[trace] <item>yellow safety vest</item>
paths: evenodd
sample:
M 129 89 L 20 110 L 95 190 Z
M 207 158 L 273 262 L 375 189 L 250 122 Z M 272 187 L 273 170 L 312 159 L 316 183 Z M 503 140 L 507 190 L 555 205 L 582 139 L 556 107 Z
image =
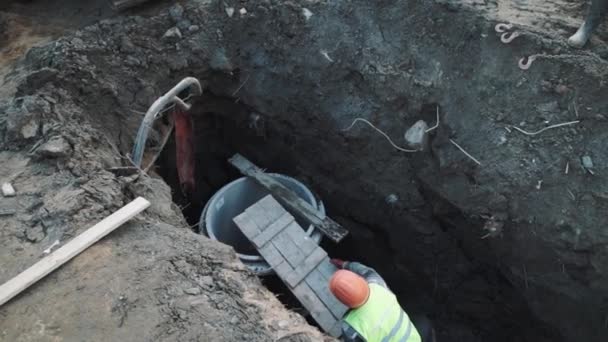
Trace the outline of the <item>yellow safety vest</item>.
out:
M 362 306 L 349 312 L 344 319 L 348 324 L 358 332 L 361 337 L 365 338 L 367 342 L 421 342 L 421 337 L 407 315 L 402 309 L 393 293 L 380 285 L 371 283 L 370 285 L 370 294 L 366 303 Z

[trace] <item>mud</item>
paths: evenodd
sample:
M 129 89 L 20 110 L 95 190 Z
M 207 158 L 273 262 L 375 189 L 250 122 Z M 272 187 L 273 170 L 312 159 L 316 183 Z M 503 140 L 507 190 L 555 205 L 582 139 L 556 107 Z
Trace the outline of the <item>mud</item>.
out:
M 192 218 L 212 192 L 236 175 L 224 159 L 237 150 L 261 166 L 302 179 L 324 199 L 330 215 L 352 231 L 342 246 L 326 245 L 335 255 L 364 261 L 381 271 L 408 311 L 429 313 L 443 341 L 604 341 L 608 335 L 608 256 L 605 212 L 608 184 L 605 177 L 606 76 L 607 72 L 605 25 L 582 51 L 570 49 L 566 41 L 580 23 L 584 6 L 562 1 L 434 1 L 351 1 L 347 2 L 301 1 L 218 2 L 186 0 L 183 16 L 172 16 L 161 6 L 146 18 L 133 13 L 79 29 L 52 43 L 31 49 L 4 79 L 0 111 L 2 178 L 11 178 L 19 196 L 1 203 L 16 212 L 1 220 L 0 280 L 6 280 L 37 259 L 57 239 L 65 241 L 138 194 L 153 198 L 154 208 L 1 309 L 0 331 L 7 340 L 92 339 L 136 339 L 269 340 L 301 330 L 313 341 L 322 338 L 298 316 L 287 311 L 236 260 L 230 249 L 193 234 L 172 199 L 184 206 L 190 202 L 157 178 L 122 175 L 117 167 L 130 165 L 126 159 L 142 114 L 153 100 L 184 76 L 195 76 L 206 82 L 206 95 L 194 103 L 200 189 L 183 213 Z M 437 107 L 440 113 L 439 127 L 431 133 L 431 150 L 410 155 L 393 149 L 379 133 L 362 125 L 343 133 L 356 117 L 366 118 L 403 146 L 403 133 L 420 118 L 433 126 Z M 513 22 L 522 35 L 506 46 L 493 30 L 497 22 Z M 156 172 L 174 185 L 169 149 Z M 526 72 L 516 67 L 519 58 L 544 52 Z M 574 124 L 531 135 L 517 131 L 535 132 L 547 126 L 577 120 Z M 161 39 L 173 27 L 180 28 L 181 39 Z M 592 157 L 593 170 L 582 167 L 582 156 Z M 482 164 L 476 164 L 450 141 L 455 142 Z M 237 9 L 230 18 L 226 5 Z

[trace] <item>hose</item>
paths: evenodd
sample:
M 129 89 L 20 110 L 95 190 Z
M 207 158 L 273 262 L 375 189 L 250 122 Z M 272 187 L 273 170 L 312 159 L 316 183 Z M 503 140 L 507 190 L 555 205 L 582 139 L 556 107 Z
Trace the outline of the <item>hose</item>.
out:
M 142 158 L 149 132 L 153 122 L 164 107 L 170 103 L 173 103 L 186 111 L 192 107 L 177 96 L 180 92 L 188 88 L 194 88 L 194 92 L 193 95 L 202 95 L 202 88 L 199 81 L 193 77 L 186 77 L 170 90 L 158 99 L 151 105 L 146 113 L 138 130 L 133 149 L 131 158 L 135 166 L 141 167 Z

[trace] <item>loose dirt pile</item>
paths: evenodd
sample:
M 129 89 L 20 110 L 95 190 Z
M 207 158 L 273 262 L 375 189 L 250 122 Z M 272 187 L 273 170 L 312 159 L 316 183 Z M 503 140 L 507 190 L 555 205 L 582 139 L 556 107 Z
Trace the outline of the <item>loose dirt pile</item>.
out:
M 207 95 L 194 104 L 202 184 L 195 207 L 235 174 L 223 161 L 237 150 L 259 164 L 307 182 L 324 200 L 331 215 L 351 230 L 351 238 L 338 253 L 349 253 L 379 269 L 409 311 L 430 312 L 444 341 L 604 341 L 608 335 L 608 259 L 606 155 L 606 31 L 599 31 L 586 51 L 571 50 L 565 41 L 582 17 L 580 6 L 560 1 L 550 4 L 538 1 L 346 1 L 188 1 L 183 2 L 183 9 L 160 9 L 146 18 L 134 15 L 104 20 L 33 50 L 5 76 L 0 104 L 0 129 L 4 153 L 0 153 L 0 179 L 11 178 L 19 196 L 1 203 L 15 212 L 0 220 L 0 281 L 6 280 L 37 260 L 55 240 L 65 241 L 138 194 L 153 200 L 152 210 L 92 248 L 1 310 L 0 334 L 8 340 L 91 339 L 269 340 L 299 330 L 314 340 L 322 338 L 298 316 L 286 312 L 235 259 L 230 249 L 191 233 L 172 200 L 170 188 L 160 179 L 121 173 L 116 167 L 129 165 L 125 158 L 147 105 L 183 77 L 192 75 L 206 82 Z M 438 107 L 440 120 L 426 152 L 408 154 L 395 150 L 375 131 L 363 125 L 343 133 L 356 117 L 366 118 L 402 145 L 404 132 L 419 118 L 434 126 Z M 508 45 L 502 44 L 493 26 L 508 20 L 523 34 Z M 516 67 L 519 58 L 543 53 L 526 72 Z M 580 122 L 530 135 L 546 126 L 572 121 Z M 594 166 L 583 166 L 582 157 L 590 157 Z M 471 161 L 452 141 L 480 162 Z M 165 35 L 174 27 L 180 34 Z

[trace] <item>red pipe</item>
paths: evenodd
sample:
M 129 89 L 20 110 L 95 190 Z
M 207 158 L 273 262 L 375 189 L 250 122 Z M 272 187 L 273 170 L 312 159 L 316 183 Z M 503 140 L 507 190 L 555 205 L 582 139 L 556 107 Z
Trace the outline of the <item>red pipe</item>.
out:
M 176 168 L 177 168 L 180 185 L 184 194 L 191 195 L 195 188 L 195 175 L 194 177 L 195 165 L 193 128 L 192 119 L 188 113 L 176 106 L 173 112 L 173 117 L 175 125 L 176 151 Z

